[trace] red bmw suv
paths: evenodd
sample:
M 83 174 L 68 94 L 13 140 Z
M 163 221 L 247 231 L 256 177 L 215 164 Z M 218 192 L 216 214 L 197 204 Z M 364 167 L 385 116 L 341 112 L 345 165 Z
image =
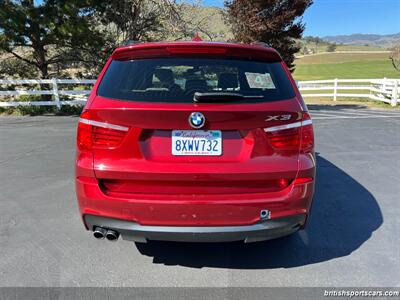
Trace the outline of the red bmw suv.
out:
M 310 211 L 314 189 L 315 172 L 314 137 L 312 123 L 306 106 L 287 67 L 275 50 L 264 44 L 241 44 L 193 41 L 132 44 L 116 49 L 107 62 L 96 83 L 79 120 L 77 132 L 76 191 L 81 215 L 87 230 L 93 231 L 95 238 L 117 240 L 120 235 L 124 239 L 139 242 L 154 240 L 204 242 L 242 241 L 251 242 L 266 240 L 291 234 L 305 227 Z

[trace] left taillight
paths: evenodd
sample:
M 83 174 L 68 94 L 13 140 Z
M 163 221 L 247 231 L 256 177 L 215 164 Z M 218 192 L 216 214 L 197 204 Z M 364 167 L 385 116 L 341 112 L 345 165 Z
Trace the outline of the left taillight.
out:
M 106 122 L 102 122 L 90 119 L 90 113 L 87 111 L 82 113 L 78 123 L 77 136 L 77 146 L 79 150 L 84 151 L 90 151 L 94 148 L 106 148 L 110 149 L 119 146 L 127 133 L 129 129 L 129 127 L 112 124 Z
M 304 153 L 309 153 L 313 151 L 314 151 L 314 132 L 311 118 L 309 114 L 310 113 L 305 112 L 303 115 L 302 126 L 302 130 L 301 137 L 302 135 L 301 142 L 301 152 Z
M 270 143 L 273 148 L 280 150 L 299 150 L 303 153 L 309 153 L 313 151 L 314 147 L 314 134 L 313 130 L 312 121 L 308 112 L 304 112 L 301 120 L 296 122 L 270 127 L 264 128 Z

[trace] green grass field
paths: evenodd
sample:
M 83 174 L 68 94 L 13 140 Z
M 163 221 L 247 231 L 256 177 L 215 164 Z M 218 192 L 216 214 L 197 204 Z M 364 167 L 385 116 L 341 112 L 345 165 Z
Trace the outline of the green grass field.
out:
M 358 79 L 381 78 L 400 78 L 400 72 L 394 69 L 389 58 L 389 53 L 330 53 L 328 54 L 322 54 L 303 57 L 296 60 L 296 69 L 294 73 L 294 78 L 297 80 L 318 80 L 339 78 L 340 79 Z
M 337 45 L 336 51 L 374 51 L 385 50 L 381 47 L 380 47 L 372 45 Z

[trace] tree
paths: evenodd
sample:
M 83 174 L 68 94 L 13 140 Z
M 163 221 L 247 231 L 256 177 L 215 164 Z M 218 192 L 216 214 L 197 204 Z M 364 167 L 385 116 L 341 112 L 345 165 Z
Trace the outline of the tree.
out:
M 392 48 L 391 49 L 390 57 L 393 67 L 398 71 L 400 71 L 400 45 L 397 45 Z
M 330 43 L 327 47 L 326 51 L 329 52 L 333 52 L 335 51 L 337 46 L 336 45 L 335 43 Z
M 218 38 L 222 35 L 210 29 L 210 23 L 219 21 L 223 24 L 222 14 L 220 10 L 202 7 L 199 1 L 165 0 L 106 0 L 101 2 L 101 9 L 99 13 L 101 22 L 104 28 L 103 32 L 107 35 L 115 42 L 115 46 L 125 41 L 147 41 L 170 40 L 176 40 L 192 38 L 195 32 L 200 32 L 204 36 L 211 40 Z
M 109 33 L 116 44 L 129 40 L 136 41 L 150 41 L 158 39 L 159 36 L 164 34 L 164 28 L 163 23 L 169 20 L 175 20 L 179 18 L 177 7 L 175 0 L 117 0 L 107 0 L 99 2 L 101 6 L 100 13 L 100 20 L 105 28 L 104 33 Z
M 232 35 L 229 28 L 224 21 L 225 10 L 220 8 L 203 6 L 200 0 L 194 1 L 179 1 L 179 5 L 177 7 L 177 11 L 180 17 L 175 19 L 175 22 L 168 22 L 163 25 L 167 31 L 166 38 L 174 40 L 187 39 L 192 39 L 195 33 L 199 33 L 202 38 L 212 41 L 216 40 L 225 41 L 231 40 L 233 36 Z
M 193 11 L 193 15 L 199 7 L 198 2 L 190 2 L 178 0 L 105 0 L 101 1 L 91 0 L 44 0 L 40 1 L 28 0 L 0 0 L 0 51 L 7 53 L 19 61 L 0 66 L 0 70 L 14 75 L 18 73 L 11 70 L 13 66 L 31 66 L 39 73 L 41 78 L 47 78 L 54 75 L 62 76 L 64 72 L 70 72 L 72 68 L 79 71 L 88 70 L 92 73 L 98 72 L 114 48 L 129 40 L 140 41 L 154 41 L 166 39 L 178 39 L 192 37 L 194 32 L 202 32 L 211 39 L 216 35 L 208 31 L 209 15 L 197 19 L 187 15 Z
M 315 44 L 315 53 L 318 53 L 318 48 L 320 44 L 324 43 L 324 41 L 320 38 L 318 37 L 314 37 L 313 40 Z
M 301 38 L 304 28 L 301 17 L 307 8 L 312 4 L 313 0 L 226 0 L 225 4 L 227 8 L 227 22 L 231 25 L 234 36 L 237 41 L 248 43 L 258 41 L 267 43 L 279 51 L 283 59 L 291 70 L 294 71 L 294 55 L 301 49 L 296 45 L 295 40 Z
M 324 43 L 324 40 L 318 37 L 310 36 L 306 36 L 308 37 L 304 37 L 304 41 L 308 44 L 314 44 L 314 53 L 317 53 L 319 45 Z M 311 45 L 310 46 L 311 48 Z
M 67 64 L 72 64 L 78 62 L 84 62 L 88 63 L 87 59 L 91 58 L 93 63 L 98 63 L 98 59 L 93 59 L 93 55 L 85 55 L 94 52 L 93 49 L 99 50 L 104 42 L 100 33 L 95 27 L 94 16 L 96 11 L 96 0 L 45 0 L 41 1 L 27 0 L 0 0 L 0 33 L 0 50 L 10 54 L 18 60 L 35 68 L 39 73 L 41 78 L 48 78 L 52 69 L 59 69 Z
M 5 77 L 11 74 L 15 77 L 26 78 L 30 78 L 35 77 L 36 72 L 35 68 L 31 65 L 28 64 L 23 61 L 9 56 L 5 57 L 4 56 L 0 59 L 2 60 L 0 66 L 0 78 Z

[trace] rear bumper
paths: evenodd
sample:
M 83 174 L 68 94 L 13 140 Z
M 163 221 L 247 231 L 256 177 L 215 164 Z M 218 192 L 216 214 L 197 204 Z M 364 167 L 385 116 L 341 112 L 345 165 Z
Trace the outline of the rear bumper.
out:
M 136 194 L 117 197 L 108 195 L 102 192 L 98 182 L 95 178 L 81 177 L 76 180 L 77 196 L 81 216 L 93 215 L 136 223 L 145 226 L 207 227 L 234 226 L 248 226 L 257 224 L 262 220 L 261 213 L 264 209 L 269 211 L 271 220 L 303 214 L 307 216 L 311 205 L 314 187 L 314 182 L 309 182 L 293 185 L 282 191 L 274 193 L 259 193 L 220 195 L 178 195 Z
M 149 239 L 158 238 L 160 228 L 186 228 L 189 233 L 185 232 L 171 235 L 175 241 L 182 235 L 184 240 L 199 228 L 209 228 L 213 232 L 212 236 L 219 236 L 224 240 L 226 236 L 230 240 L 244 240 L 251 235 L 242 234 L 237 236 L 236 231 L 262 232 L 266 230 L 270 232 L 272 237 L 288 234 L 292 232 L 290 224 L 287 226 L 278 220 L 291 220 L 292 216 L 303 215 L 306 220 L 310 211 L 314 190 L 314 181 L 298 183 L 293 183 L 281 191 L 264 193 L 208 194 L 199 193 L 189 194 L 169 193 L 159 194 L 150 187 L 147 193 L 130 193 L 110 194 L 102 188 L 101 183 L 94 175 L 92 167 L 93 159 L 89 157 L 85 159 L 80 158 L 76 170 L 76 192 L 80 213 L 88 230 L 92 230 L 90 221 L 85 220 L 89 215 L 102 217 L 106 219 L 123 220 L 129 227 L 136 224 L 135 228 L 150 229 Z M 315 166 L 311 158 L 300 159 L 298 177 L 303 178 L 310 177 L 315 179 Z M 270 214 L 268 222 L 264 224 L 260 213 L 267 209 Z M 196 234 L 196 240 L 202 240 L 205 233 Z M 222 228 L 227 228 L 227 231 L 219 232 Z M 299 222 L 295 220 L 293 224 L 295 225 Z M 256 238 L 258 233 L 253 233 Z
M 124 240 L 140 242 L 147 242 L 147 240 L 175 241 L 184 242 L 228 242 L 235 241 L 254 242 L 272 239 L 288 235 L 297 231 L 304 225 L 306 218 L 306 214 L 300 214 L 286 217 L 268 220 L 251 225 L 241 226 L 197 226 L 193 227 L 179 226 L 147 226 L 124 220 L 92 215 L 84 215 L 84 221 L 89 231 L 98 226 L 118 231 Z

